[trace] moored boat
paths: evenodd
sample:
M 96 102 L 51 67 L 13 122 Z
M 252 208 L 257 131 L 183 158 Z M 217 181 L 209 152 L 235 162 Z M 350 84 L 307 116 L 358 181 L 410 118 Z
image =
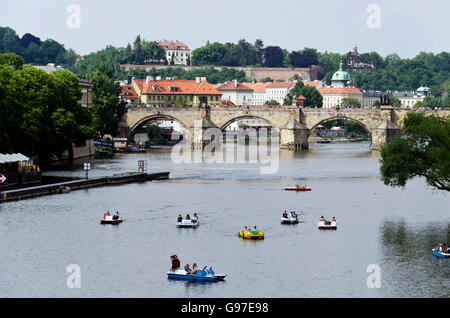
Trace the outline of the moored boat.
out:
M 327 220 L 322 216 L 318 224 L 318 229 L 322 229 L 324 230 L 328 229 L 335 230 L 337 229 L 337 222 L 334 216 L 332 220 Z

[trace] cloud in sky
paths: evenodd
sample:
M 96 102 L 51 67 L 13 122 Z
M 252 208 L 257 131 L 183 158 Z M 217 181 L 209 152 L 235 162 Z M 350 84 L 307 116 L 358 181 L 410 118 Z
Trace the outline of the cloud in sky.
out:
M 241 37 L 251 42 L 259 38 L 267 45 L 278 45 L 289 50 L 297 50 L 306 47 L 316 48 L 320 51 L 347 53 L 356 42 L 360 52 L 378 51 L 383 56 L 395 52 L 402 57 L 413 57 L 421 51 L 434 52 L 448 51 L 450 47 L 450 22 L 448 18 L 450 7 L 450 0 L 343 0 L 339 1 L 331 0 L 312 1 L 294 0 L 171 0 L 167 1 L 145 0 L 124 1 L 110 0 L 25 0 L 3 1 L 0 13 L 0 26 L 7 26 L 15 29 L 18 34 L 31 33 L 43 39 L 52 38 L 81 54 L 87 53 L 101 49 L 110 44 L 116 46 L 126 46 L 128 42 L 132 43 L 139 33 L 145 40 L 155 40 L 166 39 L 183 41 L 193 49 L 205 44 L 207 40 L 222 42 L 237 42 Z M 69 15 L 66 8 L 71 4 L 78 4 L 80 8 L 81 28 L 69 29 L 66 22 Z M 366 23 L 370 15 L 366 10 L 371 3 L 380 7 L 380 28 L 369 28 Z

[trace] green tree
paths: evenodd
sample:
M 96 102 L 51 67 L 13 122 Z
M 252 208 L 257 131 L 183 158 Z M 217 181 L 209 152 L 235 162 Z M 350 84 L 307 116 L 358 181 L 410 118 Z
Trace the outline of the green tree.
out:
M 289 92 L 286 96 L 283 103 L 285 105 L 292 105 L 294 100 L 298 97 L 302 95 L 306 98 L 306 107 L 314 107 L 321 108 L 323 104 L 323 97 L 316 88 L 309 86 L 304 86 L 303 81 L 298 81 L 296 84 Z
M 4 65 L 12 67 L 15 69 L 22 69 L 23 63 L 23 58 L 15 54 L 11 53 L 3 53 L 5 54 L 0 54 L 0 65 Z
M 278 46 L 269 46 L 264 49 L 264 66 L 269 67 L 281 67 L 283 66 L 284 54 L 282 49 Z
M 24 65 L 19 69 L 13 68 L 8 64 L 0 64 L 0 116 L 2 120 L 0 127 L 0 137 L 2 141 L 0 145 L 0 152 L 21 152 L 31 156 L 37 155 L 40 162 L 44 164 L 52 154 L 59 156 L 66 150 L 72 150 L 72 144 L 79 146 L 84 145 L 87 139 L 92 138 L 95 132 L 92 125 L 92 118 L 89 110 L 81 106 L 78 102 L 81 96 L 81 89 L 79 85 L 79 79 L 73 74 L 65 70 L 59 70 L 49 74 L 29 65 Z M 0 61 L 5 59 L 0 55 Z
M 142 50 L 142 46 L 140 34 L 139 36 L 138 34 L 134 42 L 133 49 L 133 62 L 136 64 L 144 64 L 144 55 Z
M 402 125 L 403 135 L 394 137 L 389 143 L 382 148 L 381 153 L 381 164 L 380 169 L 382 180 L 386 185 L 404 187 L 407 181 L 417 176 L 424 177 L 428 185 L 440 190 L 450 191 L 450 116 L 445 118 L 434 116 L 427 116 L 423 113 L 417 112 L 409 112 L 405 118 Z
M 160 144 L 164 142 L 165 141 L 161 134 L 161 129 L 159 125 L 155 124 L 149 124 L 145 126 L 147 127 L 146 128 L 149 139 L 155 144 Z
M 350 106 L 354 108 L 355 107 L 360 108 L 361 106 L 361 104 L 359 100 L 355 98 L 349 97 L 344 97 L 346 98 L 342 98 L 340 105 L 341 107 Z
M 144 60 L 145 61 L 155 62 L 159 63 L 160 61 L 164 62 L 166 58 L 166 54 L 164 49 L 155 41 L 149 41 L 151 42 L 144 41 L 142 45 L 142 52 Z
M 102 135 L 109 134 L 116 137 L 119 127 L 119 123 L 126 111 L 126 103 L 119 100 L 118 96 L 120 92 L 120 88 L 117 82 L 114 81 L 112 69 L 106 66 L 100 66 L 97 70 L 90 74 L 89 73 L 88 79 L 94 86 L 92 93 L 92 108 L 94 112 L 94 122 L 98 133 Z
M 280 103 L 274 100 L 269 100 L 271 101 L 267 101 L 263 104 L 266 105 L 271 105 L 276 106 L 280 105 Z

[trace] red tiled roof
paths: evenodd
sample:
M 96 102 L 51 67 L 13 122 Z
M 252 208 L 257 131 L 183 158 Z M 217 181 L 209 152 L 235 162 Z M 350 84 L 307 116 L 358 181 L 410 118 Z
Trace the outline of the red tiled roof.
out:
M 268 85 L 272 84 L 270 83 L 245 83 L 245 86 L 249 87 L 251 89 L 255 92 L 265 92 L 266 89 Z
M 223 106 L 236 107 L 236 105 L 234 103 L 229 100 L 224 100 L 221 102 L 221 106 Z
M 132 87 L 131 85 L 124 85 L 120 87 L 121 89 L 119 95 L 123 97 L 138 98 L 137 94 L 136 93 Z
M 314 87 L 320 84 L 322 82 L 318 81 L 303 81 L 304 86 L 310 86 Z
M 174 95 L 222 95 L 219 91 L 206 81 L 201 81 L 198 85 L 195 80 L 154 80 L 147 83 L 145 79 L 135 79 L 134 81 L 139 88 L 142 94 Z M 157 91 L 153 89 L 154 86 L 157 87 Z
M 235 87 L 235 83 L 234 81 L 230 81 L 218 87 L 217 86 L 217 90 L 222 91 L 234 91 L 238 90 L 245 91 L 252 91 L 254 90 L 245 85 L 241 83 L 237 83 L 237 87 Z
M 351 94 L 362 95 L 363 93 L 357 88 L 353 88 L 347 87 L 343 88 L 331 87 L 323 87 L 319 89 L 319 92 L 322 94 Z
M 189 47 L 182 42 L 176 41 L 159 41 L 158 44 L 164 48 L 166 50 L 183 50 L 188 51 L 190 50 Z
M 268 85 L 267 88 L 289 88 L 295 86 L 296 83 L 292 82 L 273 82 Z
M 302 95 L 300 95 L 300 96 L 295 99 L 297 100 L 308 100 Z

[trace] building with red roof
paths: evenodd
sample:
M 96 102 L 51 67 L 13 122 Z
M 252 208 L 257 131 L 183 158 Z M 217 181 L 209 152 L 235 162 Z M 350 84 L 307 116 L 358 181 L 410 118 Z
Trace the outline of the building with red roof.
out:
M 134 103 L 134 101 L 139 99 L 138 95 L 137 94 L 133 88 L 132 85 L 121 85 L 120 88 L 121 90 L 119 94 L 119 98 L 123 101 L 127 102 L 128 103 Z
M 252 105 L 253 89 L 244 84 L 240 83 L 236 80 L 226 82 L 226 83 L 216 88 L 222 95 L 222 100 L 227 100 L 231 102 L 236 105 Z
M 158 44 L 165 50 L 166 54 L 166 58 L 169 65 L 190 65 L 191 51 L 187 45 L 182 42 L 178 41 L 159 41 Z
M 214 87 L 206 81 L 206 78 L 197 77 L 196 80 L 177 80 L 171 79 L 161 80 L 160 78 L 154 79 L 150 76 L 145 79 L 134 79 L 132 83 L 132 87 L 140 99 L 141 103 L 155 105 L 166 105 L 183 104 L 189 106 L 199 106 L 204 104 L 211 105 L 219 105 L 221 101 L 221 93 Z
M 246 86 L 253 90 L 252 103 L 252 105 L 259 106 L 260 106 L 264 105 L 267 100 L 266 97 L 266 88 L 272 83 L 245 83 Z
M 276 101 L 281 105 L 283 105 L 284 100 L 286 96 L 294 86 L 295 86 L 296 82 L 274 82 L 269 84 L 266 88 L 266 101 L 272 101 L 272 100 Z
M 323 108 L 334 108 L 341 105 L 342 99 L 347 97 L 356 98 L 363 106 L 363 99 L 364 97 L 362 92 L 358 88 L 352 87 L 342 87 L 344 88 L 336 87 L 323 87 L 318 90 L 323 95 Z

